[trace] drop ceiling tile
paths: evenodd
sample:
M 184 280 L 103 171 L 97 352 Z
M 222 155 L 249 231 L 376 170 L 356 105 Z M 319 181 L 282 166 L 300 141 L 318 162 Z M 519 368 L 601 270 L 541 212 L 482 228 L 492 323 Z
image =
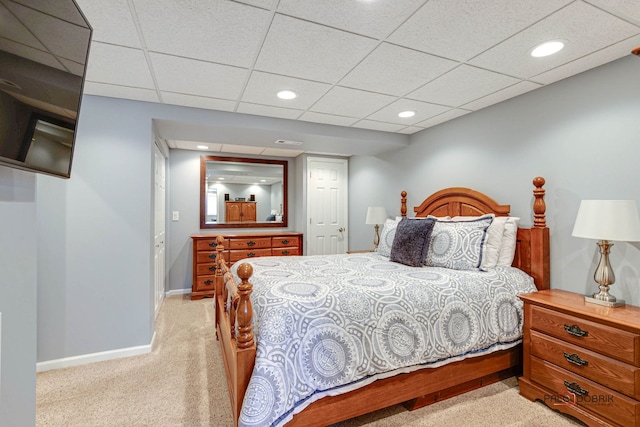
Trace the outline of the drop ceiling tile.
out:
M 633 47 L 640 45 L 640 35 L 623 41 L 578 59 L 546 72 L 532 77 L 531 80 L 545 84 L 549 84 L 580 73 L 628 55 Z
M 310 112 L 306 112 L 298 119 L 301 120 L 311 122 L 327 124 L 341 126 L 349 126 L 356 122 L 359 119 L 355 118 L 322 113 Z
M 462 108 L 469 110 L 478 110 L 514 97 L 515 97 L 543 86 L 534 82 L 523 81 L 514 85 L 469 103 L 462 106 Z
M 214 98 L 202 96 L 190 95 L 179 93 L 161 91 L 161 96 L 164 103 L 178 105 L 222 111 L 234 111 L 236 102 L 234 101 Z
M 90 33 L 89 29 L 75 25 L 54 17 L 15 3 L 8 3 L 10 11 L 17 16 L 22 22 L 26 22 L 30 30 L 37 39 L 53 54 L 57 56 L 61 56 L 79 63 L 85 63 L 86 48 L 90 39 Z
M 43 50 L 45 50 L 45 48 L 31 32 L 2 4 L 0 4 L 0 21 L 3 25 L 0 25 L 0 37 L 31 47 Z
M 361 120 L 351 126 L 351 127 L 368 129 L 373 130 L 389 132 L 395 132 L 405 127 L 406 126 L 390 123 L 379 122 L 371 120 Z
M 303 112 L 303 110 L 288 109 L 280 107 L 263 105 L 240 102 L 236 112 L 257 115 L 291 119 L 297 119 Z
M 227 0 L 189 1 L 159 0 L 133 0 L 142 31 L 144 32 L 146 45 L 149 50 L 248 68 L 253 62 L 271 19 L 271 13 L 266 10 Z
M 575 2 L 557 13 L 498 45 L 470 61 L 471 64 L 522 78 L 528 78 L 579 58 L 593 51 L 618 42 L 639 33 L 640 28 L 623 21 L 601 10 L 582 2 Z M 529 53 L 533 47 L 541 43 L 553 39 L 562 39 L 567 41 L 563 50 L 554 55 L 542 58 L 531 57 Z
M 88 95 L 93 95 L 142 101 L 151 102 L 159 102 L 158 96 L 155 90 L 105 84 L 96 82 L 86 81 L 83 90 L 83 94 Z
M 259 155 L 264 148 L 262 147 L 249 146 L 237 145 L 227 144 L 223 144 L 220 151 L 224 153 L 228 153 L 245 154 Z
M 91 46 L 89 61 L 87 69 L 86 79 L 95 82 L 134 87 L 153 89 L 154 85 L 144 53 L 140 50 L 95 42 Z
M 261 154 L 266 156 L 289 157 L 296 157 L 305 152 L 302 150 L 289 149 L 275 148 L 266 148 Z
M 398 124 L 404 126 L 413 125 L 434 116 L 441 114 L 450 109 L 449 107 L 408 99 L 400 99 L 387 106 L 367 117 L 367 119 Z M 406 118 L 398 117 L 398 114 L 403 111 L 413 111 L 416 113 L 414 117 Z
M 151 60 L 158 85 L 160 90 L 215 98 L 236 100 L 239 96 L 247 76 L 246 69 L 167 55 L 154 53 L 150 53 Z
M 346 88 L 340 87 L 334 87 L 310 109 L 310 111 L 359 118 L 363 118 L 371 114 L 377 110 L 392 102 L 395 98 L 390 96 Z
M 459 109 L 452 109 L 442 114 L 426 120 L 417 124 L 418 127 L 428 128 L 445 122 L 467 114 L 471 112 L 471 111 Z
M 371 39 L 312 23 L 281 15 L 276 15 L 264 43 L 255 67 L 258 70 L 323 82 L 334 83 L 340 79 L 375 47 L 377 42 Z
M 622 18 L 631 18 L 636 25 L 640 25 L 640 8 L 637 0 L 592 0 L 591 3 L 608 11 Z
M 242 101 L 253 103 L 278 106 L 285 108 L 298 109 L 306 110 L 331 88 L 330 84 L 321 83 L 290 77 L 254 71 L 251 76 L 242 96 Z M 291 90 L 297 93 L 297 98 L 290 100 L 283 100 L 277 97 L 277 93 L 282 90 Z
M 414 126 L 411 126 L 407 127 L 398 131 L 398 133 L 407 134 L 414 134 L 421 131 L 425 129 L 425 128 Z
M 98 1 L 90 0 L 78 0 L 78 3 L 93 29 L 92 39 L 96 41 L 136 48 L 142 47 L 140 41 L 131 12 L 128 0 L 122 0 Z
M 409 92 L 434 79 L 445 72 L 450 70 L 457 66 L 457 62 L 448 60 L 414 50 L 393 45 L 384 42 L 378 47 L 338 83 L 342 86 L 400 96 Z
M 518 79 L 478 68 L 465 65 L 461 66 L 429 83 L 421 88 L 407 95 L 407 98 L 421 100 L 427 102 L 455 107 L 462 105 L 514 84 L 518 82 Z
M 270 10 L 273 5 L 274 1 L 275 0 L 234 0 L 240 3 L 242 3 L 265 9 Z
M 330 2 L 314 0 L 280 0 L 278 7 L 278 12 L 347 31 L 375 38 L 381 38 L 386 36 L 405 20 L 426 1 L 424 0 L 402 0 L 370 2 L 366 1 L 336 0 Z
M 548 0 L 542 1 L 520 0 L 431 0 L 389 37 L 387 41 L 444 57 L 459 60 L 466 60 L 480 53 L 506 38 L 518 32 L 572 1 L 573 0 Z

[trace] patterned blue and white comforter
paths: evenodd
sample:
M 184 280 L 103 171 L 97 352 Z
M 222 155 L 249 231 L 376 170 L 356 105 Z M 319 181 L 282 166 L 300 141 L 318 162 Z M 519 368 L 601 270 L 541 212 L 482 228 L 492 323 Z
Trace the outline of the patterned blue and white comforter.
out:
M 410 267 L 392 262 L 376 253 L 291 257 L 267 257 L 247 259 L 254 271 L 250 281 L 253 285 L 254 330 L 257 346 L 255 366 L 243 404 L 240 420 L 242 426 L 279 426 L 290 420 L 294 414 L 321 397 L 345 393 L 381 378 L 426 367 L 436 367 L 452 361 L 485 354 L 518 345 L 522 332 L 522 303 L 515 295 L 536 291 L 532 278 L 520 270 L 512 267 L 501 267 L 489 272 L 462 271 L 433 267 Z

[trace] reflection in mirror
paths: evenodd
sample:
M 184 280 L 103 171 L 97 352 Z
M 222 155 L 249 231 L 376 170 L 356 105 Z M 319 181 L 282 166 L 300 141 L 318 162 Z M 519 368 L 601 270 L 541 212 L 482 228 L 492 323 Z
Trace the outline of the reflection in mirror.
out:
M 200 228 L 287 227 L 287 161 L 227 157 L 211 156 L 201 156 L 201 172 L 200 193 L 201 197 Z

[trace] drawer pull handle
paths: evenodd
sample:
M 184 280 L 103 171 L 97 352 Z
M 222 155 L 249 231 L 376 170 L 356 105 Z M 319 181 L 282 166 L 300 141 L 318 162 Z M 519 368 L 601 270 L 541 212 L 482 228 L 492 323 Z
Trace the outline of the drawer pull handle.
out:
M 218 242 L 213 242 L 208 245 L 209 246 L 213 248 L 216 248 L 218 244 L 216 243 Z
M 215 254 L 210 254 L 209 257 L 211 259 L 215 259 L 217 258 L 217 254 L 213 253 Z
M 565 324 L 564 328 L 568 334 L 578 337 L 583 337 L 588 335 L 588 331 L 582 330 L 581 328 L 574 324 L 574 325 L 569 326 Z
M 213 284 L 213 281 L 209 280 L 207 280 L 203 283 L 206 285 L 210 285 Z
M 215 272 L 217 268 L 215 266 L 211 266 L 210 268 L 209 266 L 209 271 Z
M 289 255 L 289 251 L 287 250 L 285 250 L 281 253 L 284 255 Z
M 284 244 L 288 244 L 289 242 L 289 240 L 282 240 L 281 243 Z
M 588 361 L 581 358 L 578 354 L 574 353 L 570 354 L 564 352 L 564 356 L 565 358 L 568 362 L 578 366 L 584 366 L 588 365 Z
M 256 243 L 254 241 L 250 241 L 246 243 L 248 244 L 247 245 L 251 247 L 255 245 Z
M 564 384 L 568 391 L 569 391 L 581 396 L 589 394 L 588 390 L 582 388 L 578 383 L 574 382 L 570 382 L 566 380 L 564 380 Z
M 248 252 L 250 253 L 247 253 L 247 257 L 255 257 L 256 255 L 256 254 L 252 252 Z

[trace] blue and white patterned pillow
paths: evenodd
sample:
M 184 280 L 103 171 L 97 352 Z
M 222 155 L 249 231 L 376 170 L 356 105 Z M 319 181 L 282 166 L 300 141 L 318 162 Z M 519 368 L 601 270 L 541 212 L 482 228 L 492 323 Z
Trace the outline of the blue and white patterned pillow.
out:
M 436 221 L 433 219 L 426 219 L 418 221 L 405 218 L 398 223 L 390 256 L 390 261 L 398 262 L 407 265 L 415 267 L 419 267 L 423 266 L 428 249 L 431 232 Z
M 425 262 L 426 266 L 442 267 L 460 270 L 478 270 L 481 264 L 483 253 L 482 249 L 486 238 L 487 229 L 492 222 L 492 218 L 483 218 L 478 220 L 468 221 L 438 220 L 435 224 L 432 231 L 429 248 Z
M 395 236 L 396 230 L 399 220 L 387 219 L 383 227 L 380 237 L 379 246 L 378 244 L 377 252 L 381 255 L 388 257 L 390 257 L 392 247 Z

